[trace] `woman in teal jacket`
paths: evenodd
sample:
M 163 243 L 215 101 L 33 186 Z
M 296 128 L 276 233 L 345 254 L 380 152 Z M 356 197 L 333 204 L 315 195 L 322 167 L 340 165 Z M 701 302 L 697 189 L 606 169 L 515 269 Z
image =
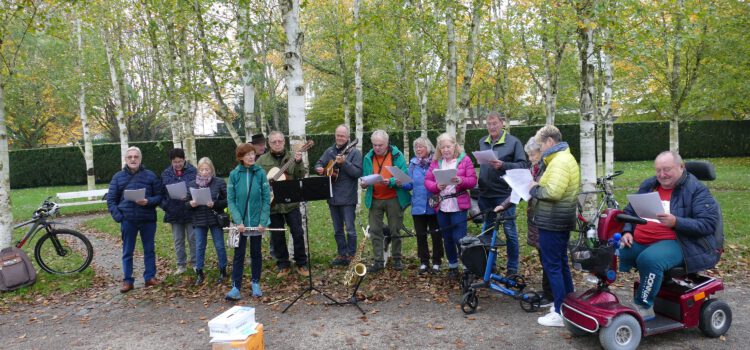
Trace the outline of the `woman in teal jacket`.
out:
M 227 190 L 228 198 L 228 206 L 232 220 L 241 234 L 238 247 L 234 249 L 232 273 L 232 288 L 225 298 L 229 300 L 241 300 L 240 290 L 242 285 L 246 245 L 249 236 L 250 243 L 252 292 L 253 298 L 262 296 L 260 281 L 262 266 L 261 246 L 263 233 L 270 222 L 270 190 L 265 171 L 259 166 L 255 164 L 256 151 L 253 145 L 245 143 L 236 147 L 236 158 L 240 164 L 230 173 Z

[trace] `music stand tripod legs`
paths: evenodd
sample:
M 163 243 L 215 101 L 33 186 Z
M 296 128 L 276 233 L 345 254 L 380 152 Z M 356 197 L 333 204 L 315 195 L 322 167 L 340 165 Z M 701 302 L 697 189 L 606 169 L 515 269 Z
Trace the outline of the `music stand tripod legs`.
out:
M 305 227 L 305 239 L 307 242 L 307 251 L 309 275 L 308 278 L 308 287 L 299 294 L 282 312 L 283 314 L 308 292 L 315 291 L 322 295 L 333 302 L 337 301 L 313 285 L 313 267 L 310 246 L 307 210 L 306 205 L 307 201 L 327 199 L 331 197 L 331 183 L 329 177 L 315 177 L 298 180 L 274 182 L 274 191 L 275 195 L 280 195 L 284 202 L 288 203 L 293 202 L 300 202 L 303 207 L 303 219 Z M 297 196 L 296 199 L 291 197 Z M 299 198 L 300 194 L 302 198 Z
M 364 315 L 366 314 L 364 310 L 358 305 L 357 293 L 360 286 L 366 275 L 361 275 L 363 276 L 359 276 L 358 280 L 352 293 L 352 294 L 348 300 L 343 302 L 338 301 L 334 301 L 330 303 L 326 303 L 327 306 L 332 305 L 338 306 L 353 305 Z

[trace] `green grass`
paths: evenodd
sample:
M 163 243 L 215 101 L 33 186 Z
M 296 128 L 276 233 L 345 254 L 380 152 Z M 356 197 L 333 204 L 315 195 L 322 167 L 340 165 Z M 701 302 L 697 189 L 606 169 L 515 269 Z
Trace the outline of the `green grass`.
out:
M 735 246 L 731 254 L 724 254 L 724 260 L 737 259 L 745 255 L 746 247 L 750 245 L 750 236 L 744 234 L 745 228 L 750 227 L 750 213 L 747 209 L 750 202 L 750 158 L 716 158 L 711 160 L 717 168 L 718 180 L 706 184 L 722 206 L 724 217 L 726 245 Z M 328 262 L 336 256 L 336 249 L 329 212 L 325 200 L 308 204 L 309 238 L 313 262 L 317 271 L 328 268 Z M 82 274 L 71 276 L 52 276 L 40 271 L 37 284 L 14 292 L 0 295 L 0 302 L 14 298 L 27 298 L 27 294 L 32 296 L 77 290 L 91 286 L 94 274 L 90 268 Z M 84 186 L 57 187 L 13 190 L 11 195 L 15 222 L 29 218 L 34 210 L 43 199 L 58 192 L 85 190 Z M 616 163 L 614 169 L 625 171 L 615 182 L 616 196 L 621 205 L 626 204 L 626 194 L 635 192 L 643 179 L 653 175 L 653 161 Z M 156 237 L 156 253 L 163 268 L 172 269 L 176 266 L 170 226 L 162 222 L 163 212 L 158 209 L 158 227 Z M 91 220 L 85 224 L 90 229 L 111 234 L 119 239 L 120 232 L 119 225 L 108 216 Z M 274 287 L 281 282 L 275 278 L 275 264 L 268 256 L 269 245 L 267 236 L 263 244 L 264 266 L 263 283 Z M 522 258 L 532 256 L 532 249 L 525 244 L 526 222 L 524 201 L 517 210 L 519 234 Z M 402 250 L 408 263 L 416 265 L 416 239 L 405 238 Z M 210 241 L 206 253 L 206 269 L 211 279 L 216 275 L 216 254 Z M 97 211 L 105 212 L 104 204 L 89 206 L 62 208 L 63 214 Z M 412 219 L 407 210 L 404 216 L 405 227 L 413 228 Z M 176 278 L 160 270 L 160 276 L 166 276 L 166 283 L 177 283 Z M 358 217 L 359 222 L 367 224 L 367 210 L 362 210 Z M 469 233 L 476 234 L 480 231 L 479 227 L 469 223 Z M 372 247 L 368 244 L 364 254 L 365 259 L 369 258 Z M 33 252 L 33 241 L 25 247 L 27 252 Z M 227 249 L 231 265 L 232 249 Z M 14 240 L 21 236 L 18 230 L 14 234 Z M 357 232 L 362 235 L 358 226 Z

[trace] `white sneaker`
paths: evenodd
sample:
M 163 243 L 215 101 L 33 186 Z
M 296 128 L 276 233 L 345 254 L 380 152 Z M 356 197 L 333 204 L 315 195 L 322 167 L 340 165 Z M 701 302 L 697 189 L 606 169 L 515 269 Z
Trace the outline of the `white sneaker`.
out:
M 433 274 L 434 273 L 436 273 L 440 271 L 440 265 L 434 264 L 432 267 Z
M 182 266 L 178 266 L 178 268 L 172 273 L 175 275 L 179 275 L 185 273 L 187 271 L 186 267 Z
M 553 311 L 542 317 L 538 317 L 538 323 L 543 326 L 552 327 L 564 327 L 563 319 L 561 315 Z

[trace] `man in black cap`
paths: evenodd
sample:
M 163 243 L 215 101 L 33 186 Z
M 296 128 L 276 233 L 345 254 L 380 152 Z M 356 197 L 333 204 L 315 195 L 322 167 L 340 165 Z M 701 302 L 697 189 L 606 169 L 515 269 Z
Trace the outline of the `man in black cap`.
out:
M 255 146 L 256 153 L 256 157 L 259 157 L 265 153 L 266 153 L 266 140 L 263 134 L 259 133 L 260 134 L 256 134 L 252 135 L 251 139 L 251 143 Z

